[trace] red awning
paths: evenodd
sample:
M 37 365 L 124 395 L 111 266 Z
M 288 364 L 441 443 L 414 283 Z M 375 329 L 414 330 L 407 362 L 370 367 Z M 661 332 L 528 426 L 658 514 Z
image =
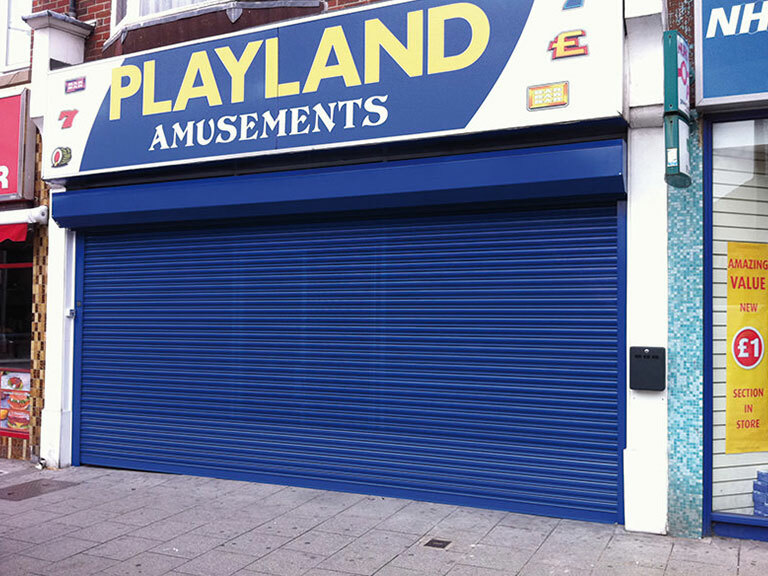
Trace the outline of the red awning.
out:
M 20 223 L 18 224 L 10 224 L 0 225 L 0 242 L 7 240 L 18 242 L 24 242 L 26 239 L 28 231 L 28 223 Z

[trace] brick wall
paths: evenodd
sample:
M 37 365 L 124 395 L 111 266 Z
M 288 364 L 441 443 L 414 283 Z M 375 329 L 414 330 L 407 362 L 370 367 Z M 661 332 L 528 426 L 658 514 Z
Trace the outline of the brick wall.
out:
M 85 60 L 89 61 L 103 58 L 103 48 L 110 35 L 111 0 L 77 0 L 77 15 L 80 20 L 88 22 L 95 21 L 96 26 L 92 35 L 87 39 Z M 33 11 L 51 10 L 61 13 L 67 13 L 69 8 L 69 0 L 33 0 Z M 328 11 L 371 4 L 383 0 L 327 0 Z

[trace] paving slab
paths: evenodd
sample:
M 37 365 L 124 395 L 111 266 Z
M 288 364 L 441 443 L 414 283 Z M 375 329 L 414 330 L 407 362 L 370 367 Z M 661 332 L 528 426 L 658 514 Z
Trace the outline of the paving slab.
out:
M 162 576 L 166 574 L 182 564 L 187 563 L 186 559 L 178 558 L 151 552 L 144 552 L 122 562 L 117 563 L 101 573 L 106 576 Z
M 196 576 L 230 576 L 241 569 L 253 563 L 254 559 L 252 557 L 217 549 L 209 551 L 186 563 L 177 568 L 175 571 Z
M 78 539 L 66 537 L 57 538 L 47 542 L 35 545 L 23 551 L 23 555 L 42 560 L 53 562 L 59 561 L 92 548 L 96 545 L 94 542 L 85 540 Z
M 157 542 L 153 540 L 127 535 L 123 535 L 114 539 L 96 546 L 89 550 L 89 554 L 100 556 L 120 561 L 128 559 L 138 554 L 156 546 Z
M 0 576 L 88 576 L 92 574 L 112 576 L 472 576 L 768 576 L 768 543 L 712 538 L 692 540 L 625 532 L 622 527 L 406 500 L 226 480 L 115 470 L 82 468 L 37 472 L 26 463 L 13 466 L 15 479 L 0 474 L 0 484 L 45 479 L 79 482 L 77 486 L 15 502 L 0 502 Z M 450 541 L 445 550 L 424 546 L 432 538 Z M 0 472 L 7 466 L 0 460 Z
M 284 548 L 296 550 L 312 554 L 316 554 L 324 556 L 331 556 L 354 541 L 354 537 L 344 535 L 330 532 L 325 532 L 319 529 L 313 529 L 292 540 L 284 545 Z
M 227 540 L 219 538 L 197 534 L 185 534 L 158 545 L 156 541 L 152 541 L 152 551 L 159 553 L 182 558 L 192 559 L 206 552 L 223 544 Z
M 281 548 L 270 553 L 264 556 L 249 566 L 249 570 L 253 570 L 260 573 L 269 574 L 280 576 L 293 576 L 302 574 L 324 561 L 326 557 L 319 554 L 285 548 Z

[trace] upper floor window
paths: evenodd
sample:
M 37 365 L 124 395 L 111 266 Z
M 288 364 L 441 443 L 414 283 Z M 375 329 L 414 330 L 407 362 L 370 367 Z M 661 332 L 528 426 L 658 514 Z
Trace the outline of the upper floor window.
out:
M 214 5 L 219 3 L 223 0 L 113 0 L 113 27 L 119 25 L 124 22 L 135 22 L 149 17 L 182 11 L 196 5 Z
M 31 30 L 22 20 L 22 16 L 32 13 L 32 0 L 0 0 L 0 72 L 9 71 L 26 67 L 30 64 Z

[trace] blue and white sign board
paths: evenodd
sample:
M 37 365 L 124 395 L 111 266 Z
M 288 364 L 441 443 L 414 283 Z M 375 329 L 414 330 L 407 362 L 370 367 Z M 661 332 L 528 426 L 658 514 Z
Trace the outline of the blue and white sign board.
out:
M 697 107 L 726 109 L 744 105 L 768 105 L 768 1 L 722 0 L 696 0 L 696 79 Z
M 402 0 L 313 17 L 59 70 L 49 75 L 44 145 L 44 177 L 51 181 L 76 176 L 296 151 L 621 117 L 623 109 L 623 3 L 597 0 Z

